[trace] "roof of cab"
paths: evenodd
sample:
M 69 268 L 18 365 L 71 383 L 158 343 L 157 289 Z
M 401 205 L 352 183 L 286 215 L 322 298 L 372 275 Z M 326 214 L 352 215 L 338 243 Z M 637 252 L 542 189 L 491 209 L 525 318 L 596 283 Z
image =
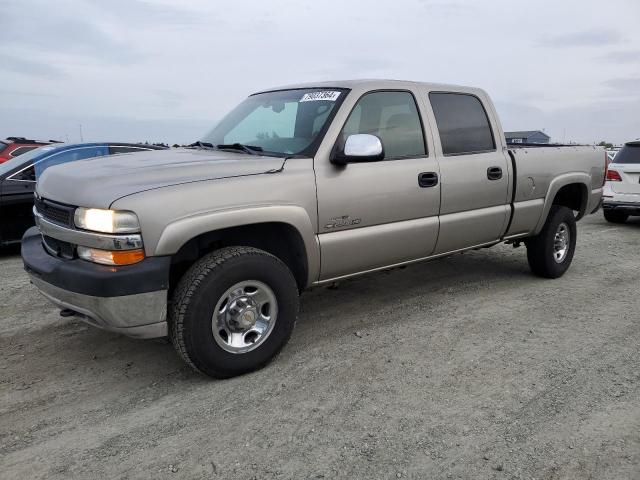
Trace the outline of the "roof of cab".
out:
M 355 90 L 365 90 L 405 88 L 420 86 L 429 90 L 442 91 L 475 92 L 481 92 L 482 90 L 478 88 L 458 85 L 424 82 L 398 80 L 376 79 L 355 79 L 353 80 L 321 81 L 322 82 L 309 82 L 287 85 L 263 90 L 255 93 L 263 93 L 281 90 L 315 88 L 345 88 Z

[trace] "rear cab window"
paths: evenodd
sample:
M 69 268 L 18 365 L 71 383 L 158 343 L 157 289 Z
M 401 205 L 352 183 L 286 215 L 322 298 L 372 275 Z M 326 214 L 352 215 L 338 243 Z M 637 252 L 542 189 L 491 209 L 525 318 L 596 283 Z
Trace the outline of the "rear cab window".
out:
M 8 144 L 4 142 L 1 142 L 0 140 L 0 153 L 1 153 L 7 148 Z
M 619 164 L 640 164 L 640 142 L 626 143 L 619 152 L 615 156 L 612 163 Z
M 487 113 L 480 99 L 472 94 L 453 92 L 431 92 L 429 97 L 439 132 L 443 155 L 461 155 L 496 151 L 496 144 Z

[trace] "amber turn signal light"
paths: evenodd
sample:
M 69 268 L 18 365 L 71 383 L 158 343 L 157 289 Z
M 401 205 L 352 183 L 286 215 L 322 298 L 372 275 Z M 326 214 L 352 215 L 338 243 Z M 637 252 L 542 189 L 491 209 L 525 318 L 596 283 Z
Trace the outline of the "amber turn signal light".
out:
M 96 263 L 106 265 L 129 265 L 137 263 L 141 261 L 145 258 L 144 250 L 140 249 L 116 251 L 110 251 L 78 246 L 77 250 L 79 258 Z

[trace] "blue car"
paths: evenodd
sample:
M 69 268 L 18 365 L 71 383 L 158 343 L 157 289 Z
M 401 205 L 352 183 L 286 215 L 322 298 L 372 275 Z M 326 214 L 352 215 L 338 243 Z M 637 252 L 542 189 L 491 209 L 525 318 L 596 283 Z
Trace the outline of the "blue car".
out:
M 103 142 L 103 143 L 57 144 L 48 145 L 34 149 L 10 160 L 0 164 L 0 246 L 19 242 L 24 232 L 34 224 L 32 209 L 36 181 L 45 169 L 54 165 L 103 156 L 152 150 L 161 150 L 167 147 L 142 144 Z

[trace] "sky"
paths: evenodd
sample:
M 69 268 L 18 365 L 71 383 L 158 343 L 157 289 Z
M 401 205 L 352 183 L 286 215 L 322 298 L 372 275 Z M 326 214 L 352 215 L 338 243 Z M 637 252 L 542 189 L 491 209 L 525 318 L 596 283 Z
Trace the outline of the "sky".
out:
M 329 0 L 309 2 L 298 0 L 161 0 L 0 0 L 0 137 L 12 135 L 77 142 L 106 140 L 190 143 L 202 137 L 229 110 L 253 92 L 291 83 L 359 78 L 388 78 L 469 85 L 486 89 L 495 102 L 504 130 L 543 130 L 558 142 L 594 143 L 603 140 L 617 143 L 640 138 L 640 0 L 539 0 L 535 2 L 514 0 Z

